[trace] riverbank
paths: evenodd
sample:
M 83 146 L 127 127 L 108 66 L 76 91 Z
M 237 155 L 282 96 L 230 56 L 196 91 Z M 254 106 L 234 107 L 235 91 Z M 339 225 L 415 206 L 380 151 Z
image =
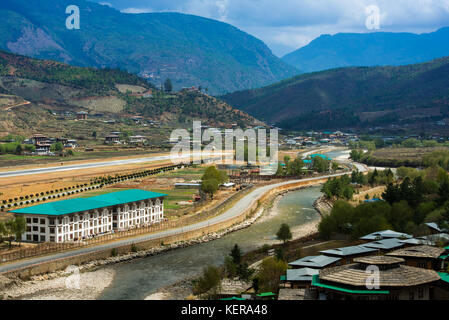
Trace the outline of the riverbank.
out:
M 182 241 L 169 245 L 161 246 L 134 253 L 128 253 L 120 256 L 104 258 L 86 263 L 79 266 L 79 270 L 82 280 L 85 273 L 95 273 L 97 279 L 104 284 L 104 286 L 98 285 L 99 290 L 94 290 L 86 286 L 77 289 L 79 293 L 74 293 L 72 289 L 68 289 L 65 285 L 65 280 L 70 274 L 62 271 L 46 274 L 42 276 L 34 276 L 26 279 L 30 281 L 23 281 L 19 279 L 12 279 L 14 284 L 4 287 L 0 286 L 0 296 L 6 299 L 28 299 L 34 297 L 37 299 L 50 299 L 54 298 L 63 299 L 76 299 L 77 294 L 84 299 L 97 299 L 103 290 L 114 276 L 108 277 L 108 273 L 103 274 L 102 270 L 114 264 L 118 264 L 144 258 L 153 256 L 180 248 L 185 248 L 216 240 L 230 233 L 247 228 L 260 218 L 268 201 L 269 202 L 281 192 L 285 194 L 285 190 L 272 191 L 272 194 L 260 200 L 258 209 L 252 211 L 252 215 L 248 219 L 241 223 L 237 224 L 222 231 L 205 235 L 190 241 Z M 295 190 L 305 188 L 294 186 Z M 95 280 L 89 283 L 95 284 Z
M 175 283 L 160 289 L 145 298 L 145 300 L 178 300 L 193 299 L 192 290 L 193 288 L 192 281 L 200 277 L 200 273 L 198 275 Z M 289 194 L 293 192 L 306 189 L 304 186 L 293 190 L 285 191 L 275 196 L 268 200 L 264 207 L 260 210 L 259 214 L 260 218 L 256 219 L 254 224 L 258 224 L 266 222 L 277 216 L 281 213 L 279 206 L 282 199 Z M 319 218 L 315 220 L 296 227 L 291 228 L 292 236 L 292 242 L 295 241 L 299 242 L 303 241 L 305 242 L 316 237 L 318 233 L 318 226 L 321 220 L 321 214 Z M 271 239 L 266 238 L 259 242 L 260 247 L 267 245 L 271 247 L 278 245 L 282 242 L 273 238 Z M 251 268 L 257 269 L 262 260 L 251 261 Z M 256 250 L 253 252 L 249 252 L 245 254 L 247 256 L 260 250 Z

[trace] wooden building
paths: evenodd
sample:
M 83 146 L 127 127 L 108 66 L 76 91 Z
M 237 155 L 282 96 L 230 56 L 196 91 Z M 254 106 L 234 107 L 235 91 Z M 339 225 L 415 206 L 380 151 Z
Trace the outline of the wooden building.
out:
M 441 270 L 444 265 L 444 259 L 439 258 L 445 253 L 445 250 L 446 249 L 432 246 L 425 245 L 421 246 L 415 246 L 397 250 L 391 252 L 387 254 L 388 256 L 401 258 L 405 259 L 406 265 L 421 268 L 435 270 Z
M 319 275 L 314 276 L 312 285 L 318 289 L 319 299 L 324 300 L 430 300 L 434 298 L 434 288 L 441 279 L 436 271 L 413 267 L 404 265 L 405 259 L 386 256 L 372 256 L 354 259 L 354 264 L 321 270 Z M 370 272 L 367 272 L 368 268 L 377 268 L 378 271 L 377 276 Z

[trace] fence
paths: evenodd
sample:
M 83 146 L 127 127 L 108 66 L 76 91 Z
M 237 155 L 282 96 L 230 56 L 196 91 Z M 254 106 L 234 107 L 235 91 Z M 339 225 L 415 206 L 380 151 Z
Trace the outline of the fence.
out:
M 110 241 L 148 235 L 162 231 L 185 227 L 202 221 L 215 215 L 217 215 L 227 207 L 230 203 L 243 194 L 247 193 L 254 186 L 250 186 L 245 189 L 229 197 L 218 205 L 211 209 L 202 211 L 192 216 L 173 221 L 165 221 L 145 227 L 136 228 L 124 231 L 119 231 L 112 233 L 96 236 L 89 239 L 76 242 L 56 243 L 42 243 L 30 248 L 22 248 L 12 252 L 8 252 L 0 254 L 0 263 L 4 263 L 27 258 L 63 251 L 77 249 L 83 247 L 92 246 L 97 244 L 110 242 Z

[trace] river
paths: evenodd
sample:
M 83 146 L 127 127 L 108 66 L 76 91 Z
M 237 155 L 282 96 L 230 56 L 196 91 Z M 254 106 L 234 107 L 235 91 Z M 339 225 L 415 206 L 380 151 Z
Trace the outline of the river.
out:
M 277 231 L 282 223 L 286 223 L 293 228 L 320 218 L 317 212 L 313 207 L 313 203 L 321 195 L 319 186 L 306 189 L 295 191 L 287 194 L 281 199 L 278 205 L 278 214 L 262 219 L 246 229 L 227 235 L 220 239 L 207 243 L 182 249 L 176 250 L 159 255 L 123 264 L 113 266 L 115 273 L 114 279 L 110 286 L 105 289 L 99 299 L 142 299 L 161 288 L 197 274 L 201 272 L 204 266 L 212 264 L 217 266 L 222 264 L 225 257 L 237 242 L 244 253 L 261 247 L 265 241 L 274 239 Z
M 275 235 L 282 223 L 287 223 L 292 230 L 304 224 L 311 222 L 320 218 L 318 213 L 313 206 L 314 201 L 321 196 L 320 187 L 313 187 L 291 192 L 282 197 L 278 204 L 278 214 L 265 216 L 248 228 L 225 236 L 217 240 L 199 245 L 172 251 L 159 255 L 127 263 L 113 266 L 115 273 L 112 283 L 104 290 L 98 299 L 117 299 L 121 300 L 132 299 L 141 300 L 162 288 L 196 275 L 201 272 L 205 265 L 221 265 L 225 257 L 236 243 L 240 246 L 244 253 L 261 247 L 266 242 L 275 239 Z M 328 153 L 332 159 L 347 154 L 342 150 L 336 150 Z

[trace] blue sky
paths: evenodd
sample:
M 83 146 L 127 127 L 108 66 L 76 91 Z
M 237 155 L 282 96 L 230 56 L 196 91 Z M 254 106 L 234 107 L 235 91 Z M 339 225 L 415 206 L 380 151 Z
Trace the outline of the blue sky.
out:
M 179 12 L 197 15 L 214 19 L 229 23 L 263 40 L 272 50 L 276 55 L 281 56 L 307 44 L 312 40 L 322 34 L 333 34 L 341 32 L 371 32 L 366 26 L 367 15 L 366 8 L 375 4 L 380 10 L 380 31 L 391 32 L 407 32 L 420 33 L 433 31 L 444 26 L 449 26 L 449 0 L 291 0 L 96 0 L 96 2 L 108 5 L 130 14 L 153 12 Z

